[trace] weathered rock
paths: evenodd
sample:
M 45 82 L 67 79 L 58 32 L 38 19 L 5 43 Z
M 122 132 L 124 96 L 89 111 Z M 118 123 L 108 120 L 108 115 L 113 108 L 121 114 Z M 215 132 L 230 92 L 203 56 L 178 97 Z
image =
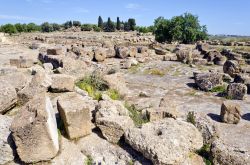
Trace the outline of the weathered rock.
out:
M 121 61 L 120 64 L 121 65 L 120 68 L 123 69 L 128 69 L 132 67 L 132 61 L 129 59 L 125 59 Z
M 131 46 L 129 48 L 129 56 L 132 57 L 136 57 L 137 53 L 137 48 L 132 46 Z
M 47 54 L 50 55 L 62 55 L 63 54 L 63 50 L 62 47 L 54 47 L 52 48 L 48 48 L 47 50 Z
M 240 105 L 235 103 L 231 101 L 227 101 L 223 102 L 223 103 L 221 107 L 221 111 L 220 116 L 222 121 L 226 123 L 232 124 L 236 124 L 239 123 L 239 122 L 241 118 L 241 110 Z
M 91 133 L 91 128 L 90 124 L 91 122 L 90 115 L 91 117 L 89 106 L 84 104 L 86 102 L 85 101 L 84 97 L 76 93 L 71 92 L 73 93 L 66 93 L 59 98 L 57 104 L 60 115 L 64 123 L 65 128 L 68 135 L 70 139 L 73 139 L 85 136 Z
M 128 128 L 132 128 L 134 125 L 133 120 L 128 116 L 109 116 L 105 117 L 97 118 L 96 123 L 97 127 L 99 127 L 103 135 L 108 141 L 112 143 L 117 144 L 120 139 Z
M 250 155 L 249 134 L 250 129 L 249 125 L 245 124 L 240 124 L 234 125 L 234 126 L 233 130 L 231 124 L 220 124 L 216 130 L 218 134 L 216 139 L 212 142 L 211 150 L 211 154 L 213 158 L 213 164 L 229 165 L 233 164 L 238 165 L 248 165 L 250 162 Z
M 236 76 L 235 74 L 234 83 L 241 83 L 246 85 L 247 87 L 247 91 L 248 89 L 247 93 L 250 94 L 250 76 L 249 76 L 245 74 L 237 74 Z
M 241 100 L 245 99 L 247 92 L 247 86 L 243 84 L 239 83 L 231 83 L 230 85 L 229 83 L 227 90 L 227 94 L 228 98 L 237 100 Z
M 106 51 L 107 58 L 112 58 L 116 56 L 116 53 L 114 48 L 107 48 Z
M 105 53 L 107 53 L 105 48 L 98 48 L 94 50 L 94 54 L 95 58 L 98 62 L 101 62 L 105 60 L 107 56 L 107 54 Z
M 44 63 L 43 66 L 46 72 L 48 73 L 52 73 L 53 69 L 53 65 L 50 63 Z
M 28 163 L 49 160 L 54 157 L 55 157 L 59 149 L 57 127 L 56 123 L 55 114 L 52 105 L 49 98 L 43 93 L 35 96 L 35 97 L 19 110 L 19 112 L 14 119 L 11 125 L 11 130 L 17 150 L 17 152 L 21 160 Z
M 200 89 L 203 90 L 208 91 L 215 87 L 216 86 L 221 85 L 223 81 L 222 80 L 222 74 L 218 73 L 199 73 L 194 76 L 195 80 L 195 82 Z
M 123 59 L 129 56 L 129 49 L 126 47 L 117 47 L 116 50 L 116 56 Z
M 21 56 L 17 59 L 10 59 L 10 65 L 12 66 L 16 66 L 18 68 L 28 68 L 34 65 L 34 61 L 32 59 L 28 59 Z
M 148 47 L 142 46 L 137 48 L 138 49 L 138 53 L 142 53 L 141 54 L 149 52 L 148 51 Z
M 199 132 L 192 124 L 181 121 L 176 120 L 169 118 L 157 122 L 149 123 L 142 126 L 142 128 L 137 128 L 129 129 L 125 134 L 125 140 L 136 150 L 140 152 L 147 158 L 151 160 L 155 164 L 178 164 L 183 162 L 188 157 L 189 153 L 196 150 L 201 148 L 203 144 L 203 140 L 201 135 Z
M 175 106 L 170 104 L 169 105 L 165 107 L 155 108 L 149 108 L 147 109 L 147 113 L 148 119 L 151 121 L 149 122 L 156 121 L 166 118 L 172 118 L 176 119 L 179 115 L 179 113 L 177 111 Z
M 0 114 L 2 114 L 6 112 L 12 108 L 14 107 L 17 102 L 17 94 L 14 87 L 7 82 L 3 80 L 1 80 L 0 83 Z
M 76 144 L 81 150 L 84 155 L 88 155 L 93 159 L 92 163 L 95 164 L 103 164 L 112 165 L 114 164 L 125 165 L 129 164 L 132 160 L 132 157 L 123 149 L 122 148 L 115 145 L 113 145 L 104 139 L 99 137 L 98 135 L 92 133 L 92 134 L 86 137 L 80 139 Z
M 167 50 L 163 49 L 158 47 L 159 48 L 153 48 L 155 49 L 155 53 L 158 55 L 166 55 L 167 54 Z
M 22 90 L 17 93 L 18 95 L 18 100 L 20 104 L 23 104 L 27 102 L 35 96 L 33 95 L 37 95 L 43 92 L 47 91 L 48 87 L 51 85 L 51 81 L 52 81 L 50 77 L 44 72 L 39 71 L 33 76 L 31 82 L 25 86 Z
M 192 51 L 189 49 L 179 49 L 179 51 L 178 49 L 176 53 L 177 57 L 177 60 L 182 62 L 185 63 L 192 63 L 193 59 L 192 55 Z
M 0 115 L 0 165 L 5 164 L 13 160 L 14 159 L 13 150 L 12 151 L 13 142 L 10 133 L 11 133 L 9 129 L 12 121 L 12 118 L 8 117 L 9 116 Z
M 129 111 L 126 109 L 121 101 L 113 100 L 108 96 L 104 94 L 103 94 L 102 98 L 104 99 L 100 101 L 98 106 L 97 109 L 98 110 L 95 117 L 96 117 L 96 119 L 103 117 L 116 116 L 129 116 Z
M 14 87 L 17 92 L 24 88 L 28 83 L 30 80 L 30 76 L 23 74 L 25 73 L 19 72 L 15 72 L 17 73 L 6 74 L 2 76 L 0 76 L 0 81 L 3 80 L 7 82 Z
M 125 96 L 128 92 L 128 89 L 125 82 L 124 75 L 121 73 L 116 73 L 114 74 L 106 75 L 102 78 L 109 84 L 107 85 L 113 89 L 117 90 L 121 96 Z
M 224 64 L 223 69 L 224 73 L 226 73 L 230 75 L 230 76 L 234 78 L 236 74 L 240 73 L 241 69 L 240 66 L 237 61 L 231 60 L 227 60 Z
M 63 137 L 62 136 L 61 141 L 60 152 L 54 159 L 50 161 L 50 164 L 55 165 L 81 165 L 86 164 L 87 158 L 88 157 L 83 154 L 82 154 L 80 149 L 77 146 L 77 145 L 72 142 L 71 142 Z
M 52 92 L 72 92 L 74 89 L 74 78 L 72 76 L 61 74 L 55 74 L 51 76 L 52 82 L 51 86 L 50 88 Z

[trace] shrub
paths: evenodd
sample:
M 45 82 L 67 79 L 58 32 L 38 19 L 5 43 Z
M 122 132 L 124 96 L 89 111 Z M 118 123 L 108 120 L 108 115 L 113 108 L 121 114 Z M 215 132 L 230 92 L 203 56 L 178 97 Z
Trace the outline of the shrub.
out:
M 94 164 L 93 159 L 90 155 L 88 155 L 86 160 L 85 161 L 85 165 L 93 165 Z
M 210 161 L 211 157 L 210 155 L 211 149 L 211 145 L 209 144 L 204 144 L 202 148 L 199 150 L 195 152 L 202 157 L 203 157 L 203 159 L 206 165 L 212 165 L 212 162 Z
M 228 88 L 224 85 L 220 86 L 217 86 L 211 89 L 210 92 L 212 92 L 225 93 L 227 89 Z
M 161 76 L 161 77 L 165 75 L 165 74 L 162 70 L 158 69 L 149 69 L 151 70 L 146 70 L 145 73 L 148 74 Z
M 114 100 L 120 100 L 122 98 L 118 91 L 115 89 L 109 89 L 107 93 L 110 98 Z
M 101 28 L 95 25 L 93 25 L 93 30 L 96 32 L 100 32 L 101 30 Z
M 73 21 L 72 25 L 73 23 L 73 26 L 78 27 L 82 26 L 81 25 L 81 22 L 79 21 Z
M 129 105 L 126 101 L 125 106 L 128 110 L 130 113 L 129 117 L 130 115 L 130 117 L 133 121 L 136 126 L 142 126 L 142 124 L 144 124 L 150 121 L 148 119 L 147 117 L 142 115 L 142 113 L 138 111 L 134 105 Z
M 114 22 L 111 21 L 110 17 L 109 17 L 107 22 L 104 23 L 104 29 L 102 29 L 106 32 L 114 32 L 116 28 Z
M 194 125 L 196 125 L 196 117 L 194 112 L 192 111 L 193 112 L 188 112 L 187 118 L 187 122 L 192 123 Z
M 84 24 L 81 26 L 81 30 L 84 31 L 91 31 L 92 29 L 92 25 L 90 24 Z
M 17 30 L 15 26 L 11 24 L 5 24 L 7 25 L 3 25 L 1 28 L 1 29 L 4 33 L 8 33 L 10 35 L 17 33 Z
M 41 31 L 44 32 L 52 32 L 53 30 L 53 26 L 47 22 L 46 22 L 42 24 L 41 27 Z
M 105 91 L 109 89 L 109 88 L 106 81 L 103 80 L 101 76 L 95 74 L 91 74 L 93 75 L 87 76 L 82 80 L 76 83 L 77 86 L 81 89 L 86 91 L 93 99 L 98 100 L 98 101 L 102 99 L 102 95 L 101 91 Z
M 178 42 L 187 44 L 189 43 L 193 43 L 200 40 L 204 40 L 208 38 L 207 30 L 206 26 L 201 26 L 199 23 L 198 17 L 189 13 L 186 13 L 180 16 L 176 16 L 169 20 L 165 19 L 162 17 L 160 17 L 156 19 L 154 24 L 155 28 L 155 37 L 158 42 Z

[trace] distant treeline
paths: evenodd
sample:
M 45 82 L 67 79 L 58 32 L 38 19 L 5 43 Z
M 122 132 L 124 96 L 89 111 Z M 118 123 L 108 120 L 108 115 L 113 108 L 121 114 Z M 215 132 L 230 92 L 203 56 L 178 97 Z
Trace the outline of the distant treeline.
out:
M 43 32 L 50 32 L 63 30 L 75 27 L 79 28 L 83 31 L 94 31 L 98 32 L 102 31 L 106 32 L 125 31 L 137 31 L 142 33 L 146 33 L 151 32 L 155 35 L 156 40 L 159 42 L 164 42 L 168 43 L 175 42 L 188 44 L 189 43 L 193 43 L 200 40 L 204 40 L 208 39 L 207 29 L 206 26 L 200 24 L 198 17 L 189 13 L 184 14 L 179 16 L 172 17 L 171 19 L 166 19 L 163 17 L 159 17 L 154 21 L 154 25 L 148 27 L 136 26 L 136 19 L 130 18 L 126 21 L 121 21 L 118 16 L 116 22 L 112 21 L 109 16 L 108 21 L 104 22 L 101 16 L 99 15 L 97 24 L 83 24 L 79 21 L 68 21 L 63 24 L 51 23 L 46 22 L 40 25 L 37 25 L 33 23 L 27 24 L 21 24 L 19 23 L 14 25 L 10 24 L 3 25 L 0 27 L 0 31 L 7 33 L 11 35 L 15 33 L 40 31 Z
M 138 31 L 146 33 L 151 31 L 152 33 L 152 27 L 151 29 L 147 27 L 140 27 L 136 26 L 136 20 L 132 18 L 130 18 L 126 21 L 120 21 L 120 19 L 118 16 L 116 22 L 113 22 L 109 17 L 107 21 L 105 23 L 100 15 L 98 19 L 98 23 L 96 24 L 83 24 L 79 21 L 68 21 L 63 24 L 51 23 L 45 22 L 40 25 L 34 24 L 36 23 L 22 24 L 19 23 L 15 24 L 7 24 L 0 26 L 0 32 L 2 32 L 7 33 L 11 35 L 16 33 L 29 32 L 34 32 L 38 31 L 43 32 L 51 32 L 65 30 L 73 27 L 77 27 L 81 28 L 82 31 L 94 31 L 98 32 L 102 31 L 106 32 L 125 31 L 133 31 L 138 30 Z

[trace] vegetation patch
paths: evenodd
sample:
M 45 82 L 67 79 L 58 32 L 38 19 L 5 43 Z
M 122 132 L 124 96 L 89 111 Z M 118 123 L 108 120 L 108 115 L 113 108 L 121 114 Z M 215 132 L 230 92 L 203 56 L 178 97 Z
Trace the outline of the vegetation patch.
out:
M 186 118 L 187 122 L 194 124 L 192 125 L 196 125 L 196 117 L 194 112 L 192 111 L 193 112 L 188 112 L 187 119 Z
M 156 75 L 162 77 L 165 75 L 164 71 L 159 69 L 148 69 L 150 70 L 145 70 L 144 72 L 145 74 Z
M 108 96 L 112 99 L 115 100 L 121 100 L 122 98 L 122 97 L 116 89 L 109 89 L 107 92 Z
M 195 152 L 202 157 L 203 157 L 204 163 L 207 165 L 212 165 L 211 156 L 210 157 L 211 149 L 211 145 L 209 144 L 204 144 L 202 148 L 199 150 Z
M 221 85 L 223 86 L 217 86 L 211 89 L 210 92 L 224 93 L 226 92 L 227 88 L 227 86 L 225 85 Z
M 139 65 L 131 66 L 128 70 L 129 72 L 133 74 L 137 73 L 138 72 L 140 67 L 141 67 L 141 64 L 137 64 Z
M 109 87 L 106 81 L 103 80 L 101 76 L 94 74 L 91 75 L 86 77 L 82 80 L 76 83 L 76 87 L 77 86 L 81 89 L 87 91 L 89 95 L 90 96 L 94 99 L 99 101 L 100 100 L 102 99 L 102 91 L 105 91 L 109 89 Z
M 94 163 L 93 158 L 89 155 L 88 155 L 86 160 L 85 161 L 85 165 L 93 165 Z
M 143 125 L 144 124 L 149 122 L 149 119 L 147 117 L 143 116 L 141 112 L 140 112 L 136 109 L 135 105 L 131 105 L 126 102 L 125 105 L 125 106 L 128 110 L 130 113 L 130 115 L 129 115 L 132 120 L 133 120 L 135 125 L 139 127 Z

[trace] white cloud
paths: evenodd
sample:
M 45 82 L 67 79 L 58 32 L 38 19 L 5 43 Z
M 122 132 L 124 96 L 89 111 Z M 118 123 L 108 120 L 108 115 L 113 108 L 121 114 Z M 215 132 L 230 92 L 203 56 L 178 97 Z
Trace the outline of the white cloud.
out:
M 39 19 L 36 18 L 28 17 L 24 16 L 10 15 L 4 15 L 0 14 L 0 19 L 16 20 L 29 21 L 34 21 Z
M 72 9 L 77 13 L 89 13 L 89 10 L 88 10 L 84 8 L 74 8 L 76 9 Z
M 140 9 L 142 7 L 138 4 L 132 3 L 130 3 L 126 5 L 125 8 L 130 9 L 135 9 L 133 10 L 137 9 Z

